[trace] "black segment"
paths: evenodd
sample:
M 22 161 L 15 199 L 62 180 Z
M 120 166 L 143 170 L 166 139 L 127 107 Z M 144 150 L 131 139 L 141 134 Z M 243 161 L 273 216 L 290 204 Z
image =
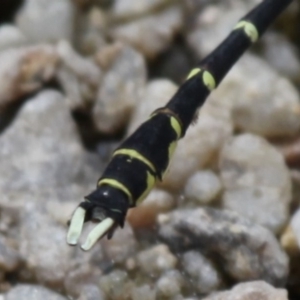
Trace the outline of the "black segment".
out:
M 107 167 L 102 176 L 99 180 L 109 178 L 107 179 L 112 179 L 116 180 L 124 185 L 130 192 L 134 201 L 133 206 L 134 206 L 137 199 L 144 193 L 147 188 L 147 172 L 152 173 L 150 169 L 147 165 L 140 161 L 136 159 L 132 159 L 126 155 L 117 155 L 112 158 L 110 163 Z
M 157 177 L 161 179 L 163 174 L 167 167 L 169 162 L 169 147 L 171 143 L 177 140 L 177 135 L 173 128 L 172 128 L 169 115 L 162 113 L 158 113 L 148 120 L 141 125 L 128 139 L 123 142 L 119 148 L 120 149 L 124 148 L 133 149 L 137 151 L 150 161 L 154 166 L 157 172 Z

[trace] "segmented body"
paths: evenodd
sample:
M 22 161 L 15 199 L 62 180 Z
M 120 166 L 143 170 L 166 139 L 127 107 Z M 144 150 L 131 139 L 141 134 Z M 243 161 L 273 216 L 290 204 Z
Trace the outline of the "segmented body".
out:
M 80 235 L 84 221 L 95 220 L 101 222 L 91 232 L 82 248 L 86 250 L 90 249 L 98 239 L 107 233 L 111 236 L 116 225 L 123 226 L 128 207 L 133 207 L 145 198 L 158 180 L 162 180 L 176 147 L 178 140 L 184 137 L 186 131 L 192 122 L 198 109 L 203 105 L 210 92 L 218 86 L 227 73 L 249 46 L 259 38 L 271 23 L 293 0 L 265 0 L 242 18 L 224 41 L 209 55 L 201 61 L 197 67 L 191 70 L 186 80 L 165 107 L 156 110 L 132 135 L 128 137 L 114 153 L 107 167 L 98 182 L 96 190 L 86 197 L 86 201 L 82 202 L 73 215 L 67 239 L 69 244 L 76 244 Z

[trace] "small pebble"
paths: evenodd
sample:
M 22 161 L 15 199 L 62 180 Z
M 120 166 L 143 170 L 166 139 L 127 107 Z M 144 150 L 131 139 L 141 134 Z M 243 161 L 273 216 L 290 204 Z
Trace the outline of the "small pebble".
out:
M 191 250 L 183 254 L 181 263 L 185 272 L 187 276 L 189 276 L 192 283 L 196 288 L 197 292 L 203 294 L 207 294 L 214 291 L 219 289 L 221 285 L 222 281 L 220 275 L 215 267 L 210 260 L 205 257 L 201 253 L 194 250 Z
M 207 204 L 214 200 L 220 194 L 222 187 L 221 182 L 219 178 L 215 173 L 210 170 L 202 170 L 204 171 L 199 171 L 192 175 L 188 180 L 185 186 L 184 191 L 184 195 L 188 201 L 192 201 L 198 204 Z
M 46 300 L 67 300 L 67 298 L 66 298 L 61 295 L 42 286 L 26 284 L 19 284 L 15 286 L 5 295 L 5 300 L 41 300 L 41 299 Z
M 254 282 L 241 283 L 232 288 L 230 291 L 219 292 L 211 296 L 201 299 L 204 300 L 250 300 L 288 300 L 287 290 L 283 289 L 279 289 L 272 286 L 265 282 L 261 281 L 252 281 Z
M 137 254 L 137 260 L 140 267 L 142 271 L 146 274 L 150 276 L 156 276 L 160 275 L 163 271 L 174 269 L 177 263 L 177 258 L 172 254 L 167 246 L 163 244 L 161 244 L 142 251 Z
M 254 222 L 265 226 L 276 233 L 280 231 L 286 223 L 288 218 L 289 206 L 292 200 L 291 181 L 290 175 L 281 153 L 263 138 L 252 134 L 243 134 L 228 140 L 222 150 L 220 157 L 220 172 L 224 187 L 224 194 L 223 199 L 224 207 L 238 212 L 240 215 L 248 218 Z
M 196 209 L 179 209 L 165 215 L 165 217 L 159 219 L 159 235 L 163 241 L 178 251 L 187 250 L 200 250 L 208 257 L 219 257 L 222 261 L 221 266 L 219 259 L 211 262 L 220 268 L 233 279 L 237 281 L 246 281 L 260 279 L 279 286 L 283 286 L 286 282 L 288 271 L 288 258 L 285 252 L 281 248 L 274 235 L 267 229 L 253 223 L 231 211 L 225 211 L 209 208 L 200 208 Z
M 71 40 L 74 32 L 73 24 L 75 16 L 75 8 L 73 2 L 70 0 L 27 0 L 19 11 L 16 18 L 16 23 L 19 28 L 30 41 L 35 42 L 56 42 L 59 40 L 64 39 Z
M 95 124 L 99 131 L 112 134 L 123 128 L 128 121 L 134 107 L 140 99 L 146 82 L 146 68 L 144 58 L 135 50 L 128 46 L 124 46 L 118 57 L 117 57 L 109 70 L 105 75 L 102 83 L 98 91 L 97 99 L 94 107 L 93 108 L 93 117 Z

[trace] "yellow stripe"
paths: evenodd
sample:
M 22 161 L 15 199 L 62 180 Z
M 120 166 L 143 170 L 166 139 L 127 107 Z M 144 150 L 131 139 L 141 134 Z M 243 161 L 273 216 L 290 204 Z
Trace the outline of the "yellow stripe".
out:
M 189 74 L 187 78 L 187 80 L 198 74 L 202 71 L 203 71 L 202 76 L 202 80 L 205 86 L 211 91 L 216 88 L 216 83 L 214 78 L 212 74 L 208 71 L 207 70 L 203 70 L 200 68 L 194 68 Z
M 243 29 L 246 34 L 250 39 L 252 43 L 256 42 L 258 40 L 259 36 L 258 30 L 257 29 L 254 24 L 248 21 L 243 20 L 239 22 L 238 22 L 234 28 L 234 30 L 239 29 Z
M 196 76 L 200 71 L 201 73 L 201 69 L 199 68 L 195 68 L 193 69 L 192 69 L 188 75 L 186 80 L 188 80 L 193 77 Z
M 120 155 L 126 155 L 141 161 L 147 165 L 155 174 L 156 172 L 156 170 L 154 166 L 150 161 L 137 151 L 133 149 L 127 149 L 123 148 L 125 149 L 120 149 L 114 152 L 113 155 L 113 156 Z
M 214 89 L 215 89 L 216 85 L 215 79 L 214 79 L 213 75 L 209 72 L 205 70 L 203 73 L 203 74 L 202 78 L 204 83 L 207 88 L 211 91 Z
M 171 117 L 170 119 L 172 128 L 173 128 L 177 135 L 177 139 L 179 139 L 181 137 L 182 129 L 180 124 L 176 118 L 172 116 Z
M 130 191 L 126 188 L 127 187 L 118 181 L 117 180 L 108 178 L 104 178 L 98 182 L 98 186 L 105 184 L 109 185 L 122 191 L 128 196 L 130 204 L 133 204 L 133 198 Z
M 146 197 L 154 186 L 156 181 L 156 179 L 151 173 L 147 171 L 147 186 L 144 192 L 137 200 L 137 204 L 140 204 Z

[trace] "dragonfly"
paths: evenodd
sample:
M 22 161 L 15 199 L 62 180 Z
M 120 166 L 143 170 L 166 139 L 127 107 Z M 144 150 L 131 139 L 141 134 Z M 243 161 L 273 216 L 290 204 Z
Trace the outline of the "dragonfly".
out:
M 71 218 L 67 235 L 67 244 L 76 246 L 83 230 L 85 222 L 91 221 L 96 222 L 95 227 L 90 231 L 81 247 L 85 251 L 89 250 L 104 236 L 111 237 L 118 226 L 123 227 L 128 209 L 134 207 L 146 197 L 157 182 L 162 180 L 175 150 L 178 141 L 184 137 L 187 130 L 195 118 L 199 109 L 205 102 L 211 92 L 216 89 L 228 72 L 248 48 L 259 39 L 269 26 L 286 7 L 290 4 L 293 0 L 264 0 L 239 20 L 236 25 L 226 38 L 206 57 L 199 62 L 189 73 L 186 79 L 166 105 L 156 110 L 113 152 L 111 159 L 97 183 L 96 189 L 89 194 L 79 205 L 75 210 Z

